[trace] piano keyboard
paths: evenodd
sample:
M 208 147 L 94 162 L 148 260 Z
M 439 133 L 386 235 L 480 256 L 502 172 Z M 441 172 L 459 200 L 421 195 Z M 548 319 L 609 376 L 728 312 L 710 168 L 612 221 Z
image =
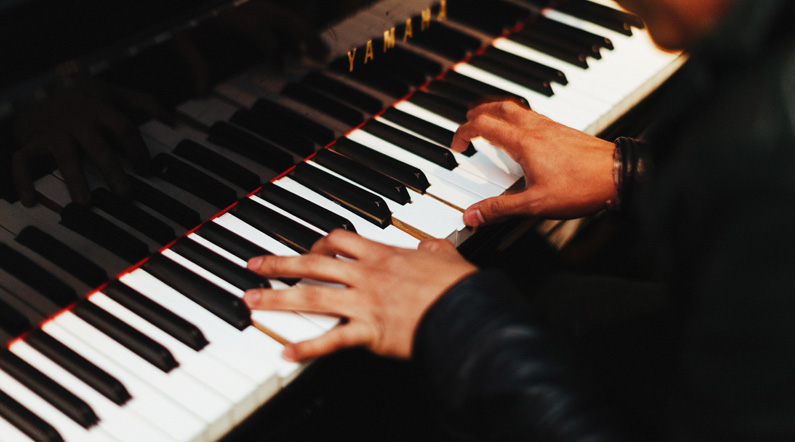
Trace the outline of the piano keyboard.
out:
M 178 110 L 187 122 L 171 126 L 153 120 L 139 128 L 154 157 L 155 175 L 133 178 L 133 201 L 116 201 L 89 167 L 94 206 L 89 208 L 71 204 L 59 171 L 45 177 L 35 184 L 45 203 L 31 209 L 0 200 L 0 338 L 8 347 L 0 355 L 0 440 L 5 441 L 212 441 L 222 437 L 296 377 L 304 367 L 280 359 L 284 343 L 310 339 L 337 325 L 338 318 L 299 313 L 249 312 L 240 298 L 246 288 L 257 286 L 285 287 L 315 282 L 265 279 L 244 270 L 247 259 L 262 254 L 293 255 L 306 252 L 315 240 L 335 228 L 349 229 L 376 241 L 412 249 L 425 237 L 442 237 L 460 245 L 472 232 L 461 223 L 462 210 L 481 199 L 501 194 L 522 179 L 521 169 L 498 149 L 479 139 L 465 154 L 445 150 L 456 128 L 465 120 L 466 101 L 493 95 L 510 95 L 527 101 L 537 112 L 580 130 L 596 135 L 655 88 L 681 64 L 683 57 L 654 49 L 646 33 L 608 1 L 594 2 L 611 9 L 544 8 L 539 18 L 508 34 L 501 32 L 532 11 L 508 2 L 470 2 L 495 13 L 494 19 L 477 11 L 457 11 L 449 0 L 449 20 L 432 23 L 435 35 L 464 53 L 455 59 L 441 43 L 422 38 L 398 44 L 397 60 L 376 65 L 377 73 L 346 74 L 330 69 L 315 72 L 278 90 L 271 87 L 272 74 L 255 68 L 218 86 L 213 97 L 183 103 Z M 408 85 L 414 92 L 406 97 L 399 92 Z M 419 79 L 399 78 L 399 74 L 412 74 Z

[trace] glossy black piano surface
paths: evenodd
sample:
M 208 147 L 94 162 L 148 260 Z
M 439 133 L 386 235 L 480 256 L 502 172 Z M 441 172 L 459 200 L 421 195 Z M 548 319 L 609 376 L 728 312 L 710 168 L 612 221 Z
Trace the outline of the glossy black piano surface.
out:
M 678 66 L 677 56 L 657 53 L 639 23 L 603 0 L 548 8 L 542 0 L 357 0 L 141 1 L 133 2 L 0 0 L 0 168 L 0 410 L 0 429 L 20 440 L 135 440 L 164 437 L 178 440 L 356 440 L 438 440 L 435 418 L 410 365 L 351 350 L 304 367 L 278 362 L 281 342 L 303 340 L 334 326 L 336 319 L 296 315 L 251 314 L 238 298 L 245 288 L 301 282 L 260 278 L 240 266 L 255 255 L 305 253 L 315 240 L 333 228 L 344 228 L 383 242 L 412 248 L 423 237 L 446 237 L 479 266 L 500 266 L 509 250 L 532 249 L 540 264 L 554 252 L 543 236 L 553 237 L 567 229 L 533 220 L 514 220 L 473 233 L 461 223 L 462 208 L 521 184 L 521 169 L 484 140 L 460 155 L 445 149 L 470 103 L 499 95 L 527 102 L 538 111 L 591 134 L 603 133 L 639 103 Z

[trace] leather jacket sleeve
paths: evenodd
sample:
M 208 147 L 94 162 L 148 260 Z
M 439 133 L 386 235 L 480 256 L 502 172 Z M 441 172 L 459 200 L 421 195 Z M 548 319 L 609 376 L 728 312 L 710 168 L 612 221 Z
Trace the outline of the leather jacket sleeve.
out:
M 415 336 L 414 349 L 415 360 L 429 382 L 433 398 L 441 402 L 438 408 L 448 426 L 464 440 L 486 440 L 599 441 L 617 439 L 600 426 L 603 422 L 578 388 L 564 358 L 548 332 L 538 326 L 525 302 L 510 285 L 505 277 L 494 271 L 482 271 L 461 281 L 432 306 L 422 321 Z

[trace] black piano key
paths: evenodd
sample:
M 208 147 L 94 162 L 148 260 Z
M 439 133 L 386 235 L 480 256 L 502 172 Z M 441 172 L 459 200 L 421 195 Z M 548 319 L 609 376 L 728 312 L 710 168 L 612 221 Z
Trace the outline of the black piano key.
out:
M 169 372 L 179 365 L 169 350 L 131 326 L 125 323 L 110 313 L 98 306 L 86 300 L 81 300 L 71 311 L 76 315 L 115 340 L 125 347 L 164 372 Z
M 379 173 L 344 156 L 333 151 L 325 150 L 318 153 L 312 160 L 317 163 L 369 189 L 402 205 L 412 202 L 405 185 L 391 178 Z
M 377 121 L 369 121 L 362 129 L 382 139 L 398 146 L 449 170 L 454 169 L 458 164 L 451 151 L 448 149 L 422 139 L 401 130 Z M 424 107 L 425 100 L 420 100 L 417 104 Z
M 610 50 L 614 49 L 614 45 L 609 38 L 581 29 L 541 16 L 537 16 L 529 26 L 531 26 L 548 34 L 561 37 L 571 41 L 581 42 L 579 43 L 593 45 Z
M 381 197 L 335 177 L 308 164 L 303 163 L 298 165 L 290 172 L 289 176 L 305 186 L 337 203 L 377 226 L 384 228 L 391 224 L 391 213 L 386 203 Z
M 556 9 L 566 13 L 628 36 L 632 35 L 631 22 L 642 27 L 643 25 L 642 21 L 629 14 L 624 13 L 615 9 L 583 0 L 576 0 L 554 5 Z
M 585 42 L 570 38 L 566 35 L 557 35 L 535 26 L 531 24 L 525 27 L 515 35 L 523 35 L 533 39 L 564 51 L 568 51 L 574 54 L 581 54 L 586 57 L 591 57 L 597 59 L 601 59 L 600 46 L 589 42 Z
M 467 121 L 467 113 L 469 109 L 469 103 L 463 103 L 456 99 L 441 95 L 437 95 L 426 91 L 418 91 L 408 98 L 408 101 L 418 105 L 442 116 L 450 120 L 460 124 Z
M 78 296 L 75 290 L 27 257 L 5 244 L 0 244 L 0 268 L 1 268 L 37 292 L 40 293 L 59 307 L 66 307 L 78 299 Z M 18 294 L 23 297 L 26 294 Z
M 81 426 L 87 429 L 98 423 L 99 419 L 89 405 L 66 389 L 8 350 L 0 352 L 0 368 L 16 379 L 28 388 Z
M 395 108 L 390 108 L 382 114 L 383 118 L 401 126 L 438 143 L 448 148 L 452 143 L 454 132 L 407 113 Z
M 581 52 L 561 48 L 557 45 L 549 43 L 539 38 L 531 33 L 523 32 L 519 32 L 513 34 L 508 37 L 509 39 L 537 50 L 565 62 L 584 69 L 588 68 L 587 56 Z
M 258 101 L 252 106 L 251 110 L 264 116 L 278 121 L 295 132 L 304 135 L 323 146 L 332 142 L 336 137 L 333 130 L 313 120 L 286 106 L 270 101 L 262 99 Z
M 384 106 L 380 100 L 354 87 L 348 85 L 343 82 L 316 71 L 314 71 L 303 78 L 301 81 L 310 86 L 323 91 L 362 110 L 371 115 L 380 112 Z
M 245 290 L 255 288 L 271 288 L 268 279 L 261 276 L 235 264 L 212 251 L 204 247 L 196 242 L 186 238 L 182 238 L 173 245 L 170 249 L 240 289 Z
M 252 160 L 263 166 L 280 173 L 290 168 L 295 162 L 291 155 L 263 139 L 245 131 L 227 122 L 217 122 L 211 126 L 208 135 L 208 140 L 235 152 Z
M 527 106 L 527 100 L 523 97 L 477 80 L 454 71 L 449 70 L 442 79 L 437 81 L 448 82 L 471 91 L 480 95 L 482 100 L 505 99 L 512 99 Z
M 52 426 L 2 391 L 0 389 L 0 416 L 36 442 L 63 442 L 63 438 L 60 435 Z
M 256 174 L 243 166 L 204 146 L 191 140 L 183 140 L 174 148 L 173 153 L 177 156 L 196 164 L 248 192 L 252 191 L 259 187 L 261 183 L 260 177 Z
M 251 132 L 278 146 L 288 150 L 302 157 L 308 156 L 314 153 L 317 149 L 317 144 L 311 139 L 301 135 L 300 127 L 292 128 L 279 119 L 269 118 L 257 113 L 244 109 L 240 109 L 234 113 L 230 120 L 230 122 Z
M 436 95 L 442 96 L 455 101 L 461 105 L 470 108 L 474 106 L 483 99 L 482 94 L 477 93 L 469 89 L 466 89 L 453 83 L 439 80 L 431 81 L 424 90 L 429 93 Z
M 18 323 L 15 327 L 23 332 L 29 331 L 31 326 L 42 322 L 48 317 L 41 310 L 41 305 L 31 305 L 36 303 L 36 299 L 30 295 L 31 289 L 16 296 L 12 291 L 0 284 L 0 301 L 9 307 L 8 311 L 12 311 L 16 314 L 21 315 L 22 319 L 9 320 L 8 324 L 15 324 L 17 320 L 29 324 L 27 329 L 22 329 L 23 323 Z
M 91 287 L 95 287 L 107 281 L 108 277 L 104 270 L 86 257 L 35 226 L 28 226 L 21 231 L 14 240 L 37 253 L 86 284 Z
M 168 154 L 160 153 L 152 159 L 152 166 L 158 176 L 173 185 L 195 195 L 214 206 L 222 209 L 227 207 L 239 198 L 234 190 L 216 179 Z
M 197 232 L 201 237 L 217 245 L 237 257 L 246 261 L 256 256 L 272 255 L 273 253 L 221 226 L 212 222 L 208 222 L 200 228 Z
M 215 223 L 209 222 L 197 231 L 201 237 L 211 242 L 237 257 L 246 261 L 256 256 L 273 255 L 271 252 L 226 229 Z M 291 286 L 296 284 L 299 280 L 295 278 L 276 278 Z
M 511 81 L 548 97 L 555 95 L 550 85 L 549 81 L 528 74 L 524 72 L 520 72 L 512 67 L 492 58 L 475 56 L 468 62 L 472 65 L 480 68 L 505 79 Z
M 187 229 L 191 229 L 201 223 L 201 218 L 197 212 L 179 201 L 135 177 L 130 177 L 133 190 L 133 196 L 135 200 L 159 213 L 183 227 Z
M 563 72 L 557 69 L 552 68 L 542 64 L 499 49 L 493 46 L 489 46 L 480 56 L 481 57 L 496 60 L 506 65 L 519 72 L 549 81 L 564 85 L 568 84 L 567 78 Z
M 147 237 L 162 245 L 172 241 L 176 236 L 174 229 L 156 217 L 136 206 L 129 200 L 122 199 L 117 195 L 105 188 L 96 188 L 92 193 L 92 203 L 98 208 Z
M 4 330 L 12 338 L 17 337 L 26 332 L 33 326 L 26 316 L 7 303 L 0 299 L 0 329 Z
M 362 123 L 365 119 L 364 114 L 362 112 L 307 86 L 297 83 L 291 83 L 282 88 L 281 94 L 322 112 L 353 127 Z
M 264 206 L 249 199 L 244 199 L 232 208 L 231 212 L 242 220 L 296 251 L 300 253 L 307 253 L 315 242 L 322 236 L 320 233 L 294 221 Z
M 376 151 L 368 148 L 347 138 L 343 137 L 331 146 L 330 149 L 356 161 L 369 167 L 404 184 L 408 187 L 420 193 L 424 193 L 430 185 L 424 173 L 419 169 Z
M 351 222 L 343 217 L 299 196 L 292 193 L 272 183 L 266 183 L 256 195 L 267 201 L 325 231 L 330 232 L 335 229 L 343 229 L 355 232 L 355 227 Z M 318 155 L 326 151 L 322 150 Z
M 151 257 L 142 267 L 157 278 L 214 314 L 237 329 L 242 330 L 251 325 L 250 310 L 240 298 L 224 290 L 162 255 L 158 254 Z
M 118 281 L 114 281 L 102 290 L 104 294 L 135 313 L 189 347 L 198 351 L 205 347 L 208 342 L 199 328 L 145 296 Z
M 102 395 L 118 405 L 123 405 L 132 398 L 122 383 L 112 376 L 86 359 L 82 356 L 41 330 L 36 330 L 25 338 L 25 342 L 84 382 Z
M 61 212 L 61 224 L 101 246 L 130 263 L 135 263 L 148 256 L 150 252 L 147 245 L 143 242 L 114 224 L 85 207 L 70 202 Z

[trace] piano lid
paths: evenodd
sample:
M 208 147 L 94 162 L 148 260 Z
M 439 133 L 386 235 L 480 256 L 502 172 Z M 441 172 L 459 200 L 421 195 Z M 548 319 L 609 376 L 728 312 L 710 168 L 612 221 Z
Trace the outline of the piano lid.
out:
M 0 118 L 11 110 L 10 103 L 36 95 L 41 95 L 41 88 L 67 82 L 66 78 L 78 72 L 93 75 L 103 72 L 117 63 L 170 39 L 176 34 L 195 27 L 231 8 L 251 2 L 266 5 L 259 10 L 270 7 L 289 11 L 302 19 L 309 28 L 319 30 L 325 25 L 347 13 L 362 8 L 373 0 L 351 0 L 336 2 L 320 0 L 117 0 L 112 2 L 100 0 L 73 0 L 66 2 L 54 0 L 0 0 L 0 59 L 4 61 L 0 73 Z

